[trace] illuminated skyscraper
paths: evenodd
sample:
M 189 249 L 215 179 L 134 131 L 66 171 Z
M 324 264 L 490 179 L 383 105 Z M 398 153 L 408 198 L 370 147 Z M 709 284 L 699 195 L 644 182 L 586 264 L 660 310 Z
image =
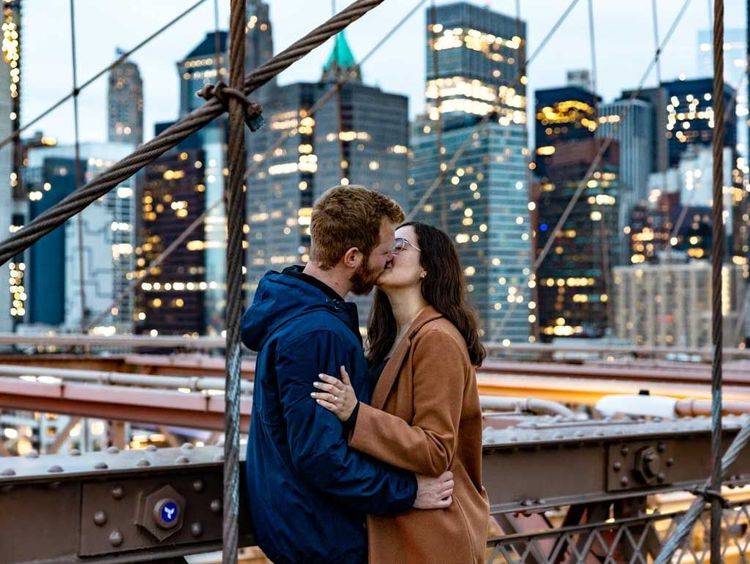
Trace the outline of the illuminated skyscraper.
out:
M 530 278 L 531 254 L 528 190 L 525 78 L 522 74 L 522 63 L 526 55 L 526 26 L 524 22 L 467 2 L 437 6 L 433 27 L 429 10 L 426 18 L 427 60 L 427 115 L 414 125 L 411 143 L 413 157 L 410 172 L 410 207 L 415 206 L 430 188 L 434 190 L 417 212 L 417 219 L 445 228 L 455 243 L 467 280 L 471 299 L 480 316 L 486 341 L 505 342 L 528 342 L 530 323 L 535 321 L 535 305 L 530 297 L 530 287 L 536 283 Z M 466 149 L 451 168 L 446 163 L 443 182 L 435 183 L 441 168 L 461 146 Z M 475 127 L 484 118 L 488 118 L 481 128 Z M 441 143 L 445 150 L 444 159 L 440 154 Z
M 403 205 L 407 204 L 408 100 L 405 96 L 388 93 L 362 82 L 359 67 L 344 35 L 339 33 L 323 69 L 321 82 L 279 85 L 264 103 L 266 126 L 248 137 L 249 164 L 248 200 L 249 251 L 247 264 L 250 295 L 264 273 L 309 260 L 310 219 L 313 202 L 327 189 L 340 184 L 360 184 L 388 195 Z M 313 114 L 312 108 L 325 93 L 335 87 L 335 81 L 351 73 L 355 76 Z M 358 299 L 361 323 L 366 323 L 369 306 L 369 299 Z
M 546 258 L 537 272 L 541 335 L 546 341 L 556 337 L 603 337 L 610 317 L 611 269 L 617 257 L 619 199 L 618 201 L 618 146 L 614 141 L 605 152 L 554 241 Z M 537 256 L 541 253 L 554 229 L 605 141 L 599 138 L 559 143 L 547 164 L 547 176 L 540 188 L 540 196 L 536 203 L 538 210 Z
M 143 142 L 143 84 L 138 67 L 135 63 L 126 61 L 110 71 L 109 75 L 108 96 L 108 138 L 110 142 L 123 142 L 138 145 Z M 118 49 L 118 55 L 123 54 Z

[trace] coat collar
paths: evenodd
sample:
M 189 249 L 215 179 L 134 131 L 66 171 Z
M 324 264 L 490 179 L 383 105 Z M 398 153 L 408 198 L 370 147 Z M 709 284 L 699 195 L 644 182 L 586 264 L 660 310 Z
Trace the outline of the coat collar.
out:
M 429 304 L 417 317 L 412 323 L 409 329 L 400 342 L 387 362 L 373 392 L 371 401 L 371 405 L 377 409 L 382 409 L 389 394 L 395 383 L 399 373 L 411 347 L 411 343 L 414 337 L 424 325 L 443 316 Z

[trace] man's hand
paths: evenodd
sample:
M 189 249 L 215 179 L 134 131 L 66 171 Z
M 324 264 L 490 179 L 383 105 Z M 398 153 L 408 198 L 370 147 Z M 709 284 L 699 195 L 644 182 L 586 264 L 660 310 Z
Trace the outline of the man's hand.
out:
M 418 488 L 417 495 L 413 507 L 417 509 L 440 509 L 449 507 L 452 502 L 452 496 L 454 485 L 453 475 L 451 471 L 447 471 L 437 478 L 432 478 L 416 474 Z

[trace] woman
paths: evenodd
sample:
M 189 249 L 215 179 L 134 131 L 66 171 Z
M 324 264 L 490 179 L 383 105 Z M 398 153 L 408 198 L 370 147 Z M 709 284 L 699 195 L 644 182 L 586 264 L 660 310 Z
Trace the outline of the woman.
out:
M 482 422 L 474 366 L 480 366 L 485 354 L 479 339 L 476 316 L 465 302 L 465 285 L 459 260 L 450 238 L 439 229 L 420 223 L 406 223 L 397 230 L 392 260 L 379 278 L 368 331 L 368 355 L 372 377 L 377 380 L 370 405 L 358 403 L 345 370 L 341 370 L 341 380 L 324 374 L 312 395 L 320 405 L 334 413 L 348 428 L 351 447 L 392 465 L 420 474 L 436 476 L 449 469 L 454 475 L 453 502 L 448 508 L 428 511 L 412 510 L 394 517 L 368 516 L 369 561 L 373 563 L 483 563 L 489 518 L 489 506 L 486 493 L 481 484 Z

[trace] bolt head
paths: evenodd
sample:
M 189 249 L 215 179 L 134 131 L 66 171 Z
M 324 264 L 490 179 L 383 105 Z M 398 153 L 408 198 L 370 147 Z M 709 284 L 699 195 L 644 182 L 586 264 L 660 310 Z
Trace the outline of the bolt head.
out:
M 110 532 L 109 539 L 110 544 L 115 547 L 121 545 L 124 539 L 122 532 L 117 529 L 115 529 Z
M 620 480 L 620 482 L 622 486 L 626 486 L 629 484 L 629 480 L 628 477 L 624 476 L 622 476 Z
M 220 513 L 222 509 L 222 505 L 220 500 L 218 499 L 214 499 L 210 504 L 210 508 L 213 513 Z
M 618 471 L 622 468 L 622 464 L 620 461 L 616 461 L 613 465 L 613 469 L 614 471 Z
M 94 523 L 98 526 L 103 526 L 107 521 L 107 514 L 102 510 L 100 510 L 95 512 L 93 519 Z
M 620 451 L 622 455 L 627 455 L 629 452 L 629 447 L 625 446 L 623 446 Z
M 119 500 L 123 498 L 124 494 L 124 490 L 123 490 L 122 486 L 115 486 L 112 490 L 112 496 L 115 500 Z
M 203 491 L 204 487 L 204 484 L 202 480 L 198 479 L 193 482 L 192 486 L 194 491 L 198 493 Z
M 203 529 L 202 525 L 198 522 L 196 522 L 191 524 L 191 534 L 195 537 L 200 537 L 203 533 Z

